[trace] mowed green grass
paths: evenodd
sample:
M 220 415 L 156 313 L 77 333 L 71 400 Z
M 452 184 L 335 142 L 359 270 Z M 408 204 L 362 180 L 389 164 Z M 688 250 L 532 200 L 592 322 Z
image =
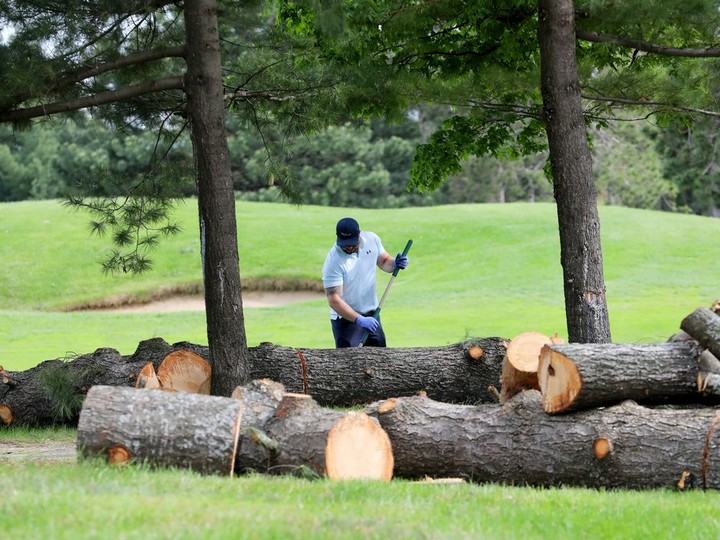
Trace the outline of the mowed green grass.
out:
M 204 477 L 188 471 L 152 470 L 141 467 L 112 468 L 103 463 L 53 464 L 0 463 L 0 513 L 3 517 L 1 538 L 219 538 L 292 538 L 573 539 L 720 538 L 719 496 L 717 492 L 595 490 L 578 488 L 540 489 L 491 485 L 433 485 L 393 479 L 392 483 L 313 481 L 284 477 L 253 476 L 237 478 Z M 565 333 L 564 305 L 555 207 L 549 204 L 475 205 L 399 210 L 358 210 L 243 203 L 237 205 L 242 277 L 320 280 L 320 266 L 333 240 L 334 223 L 346 214 L 356 216 L 363 227 L 381 234 L 389 251 L 396 252 L 412 237 L 411 268 L 398 276 L 382 316 L 392 346 L 443 345 L 471 336 L 513 336 L 527 330 Z M 103 241 L 87 236 L 86 216 L 70 213 L 55 202 L 0 204 L 0 363 L 10 370 L 25 369 L 44 359 L 93 351 L 96 347 L 112 347 L 129 355 L 141 340 L 159 336 L 171 342 L 185 340 L 206 344 L 204 316 L 200 313 L 112 314 L 58 312 L 65 305 L 95 300 L 122 293 L 147 294 L 163 286 L 201 281 L 195 203 L 189 200 L 176 212 L 185 232 L 165 242 L 155 255 L 155 270 L 144 276 L 102 276 L 96 262 L 107 248 Z M 677 330 L 683 317 L 699 306 L 707 306 L 718 297 L 719 220 L 606 207 L 600 208 L 608 299 L 614 341 L 661 342 Z M 265 341 L 296 347 L 332 347 L 324 300 L 272 308 L 245 309 L 249 344 Z M 74 430 L 0 430 L 0 441 L 74 440 Z M 381 291 L 389 276 L 379 279 Z
M 401 250 L 408 239 L 413 239 L 410 268 L 397 277 L 382 312 L 390 347 L 436 346 L 457 342 L 467 337 L 511 337 L 529 330 L 566 335 L 556 210 L 553 204 L 461 205 L 393 210 L 352 209 L 241 202 L 237 207 L 241 278 L 320 281 L 322 262 L 334 239 L 334 224 L 346 214 L 358 218 L 362 228 L 378 233 L 391 254 Z M 73 212 L 54 201 L 0 204 L 0 364 L 10 370 L 25 369 L 47 359 L 87 353 L 106 346 L 130 355 L 142 340 L 160 336 L 169 342 L 184 341 L 207 344 L 204 313 L 196 312 L 130 314 L 62 312 L 62 307 L 121 294 L 147 295 L 163 287 L 198 284 L 202 282 L 196 201 L 187 199 L 176 208 L 175 217 L 184 232 L 163 242 L 153 254 L 155 268 L 145 275 L 103 275 L 98 261 L 111 248 L 107 239 L 90 236 L 87 213 Z M 720 219 L 601 206 L 600 212 L 607 294 L 613 342 L 662 342 L 678 330 L 681 320 L 698 306 L 708 306 L 719 297 Z M 266 341 L 290 347 L 333 347 L 326 303 L 320 295 L 317 300 L 271 308 L 245 308 L 245 323 L 250 346 Z M 390 275 L 378 275 L 378 294 L 382 293 Z
M 136 467 L 112 468 L 103 463 L 88 462 L 75 465 L 19 465 L 0 472 L 0 510 L 3 516 L 2 537 L 22 539 L 191 539 L 383 539 L 564 539 L 716 539 L 720 533 L 720 519 L 717 514 L 718 497 L 716 492 L 630 491 L 610 491 L 573 488 L 537 489 L 489 485 L 426 484 L 397 480 L 387 483 L 367 481 L 310 481 L 287 477 L 252 476 L 237 478 L 203 477 L 187 471 L 152 470 Z

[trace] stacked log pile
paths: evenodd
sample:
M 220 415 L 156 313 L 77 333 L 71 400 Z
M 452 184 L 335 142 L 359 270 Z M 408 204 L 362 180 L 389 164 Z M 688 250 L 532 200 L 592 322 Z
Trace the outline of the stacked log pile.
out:
M 251 379 L 271 379 L 284 385 L 288 392 L 309 394 L 321 405 L 327 407 L 345 407 L 365 404 L 392 396 L 410 396 L 422 391 L 438 401 L 454 403 L 484 403 L 496 401 L 488 387 L 497 384 L 505 351 L 503 338 L 476 339 L 441 347 L 406 348 L 296 349 L 266 343 L 250 348 Z M 0 366 L 0 425 L 37 426 L 63 423 L 76 426 L 82 400 L 91 386 L 98 385 L 115 386 L 160 385 L 163 376 L 159 365 L 171 354 L 209 358 L 208 348 L 185 342 L 170 344 L 159 338 L 141 342 L 133 355 L 123 356 L 113 349 L 99 349 L 93 353 L 79 356 L 71 361 L 48 360 L 26 371 L 5 371 Z M 75 396 L 73 403 L 58 407 L 58 396 Z M 203 377 L 202 367 L 194 366 L 186 368 L 195 371 L 197 380 Z
M 93 385 L 83 406 L 78 427 L 78 452 L 84 457 L 100 455 L 115 463 L 142 461 L 155 465 L 189 467 L 203 472 L 229 474 L 253 471 L 272 474 L 302 474 L 332 478 L 401 478 L 454 477 L 474 481 L 543 486 L 569 485 L 610 488 L 720 488 L 720 412 L 716 407 L 720 373 L 720 315 L 702 307 L 681 322 L 682 332 L 665 343 L 640 345 L 622 344 L 563 344 L 557 337 L 528 332 L 510 341 L 496 340 L 431 349 L 440 356 L 441 375 L 431 367 L 430 349 L 358 349 L 335 351 L 301 351 L 265 345 L 257 357 L 268 363 L 284 358 L 298 360 L 291 375 L 288 360 L 269 370 L 302 387 L 298 392 L 268 378 L 237 388 L 231 397 L 209 396 L 209 370 L 200 351 L 176 347 L 159 362 L 138 363 L 132 388 Z M 319 365 L 365 389 L 353 388 L 343 403 L 356 404 L 371 395 L 386 394 L 361 411 L 336 410 L 322 404 L 316 395 L 334 402 L 340 398 L 327 373 L 315 371 Z M 421 373 L 434 373 L 432 380 L 395 381 L 378 359 L 404 366 L 409 350 L 421 360 Z M 459 382 L 468 403 L 453 402 L 459 393 L 445 384 L 487 363 L 491 350 L 494 379 L 474 378 L 475 388 Z M 340 358 L 350 358 L 355 364 L 329 368 Z M 404 394 L 393 396 L 386 377 Z M 478 400 L 479 395 L 495 397 L 496 402 Z

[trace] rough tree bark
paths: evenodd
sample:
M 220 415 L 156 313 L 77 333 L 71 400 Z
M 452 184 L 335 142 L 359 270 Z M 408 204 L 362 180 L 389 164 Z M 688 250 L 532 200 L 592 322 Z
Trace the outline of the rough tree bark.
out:
M 529 390 L 519 394 L 503 405 L 484 405 L 472 406 L 442 403 L 420 397 L 397 398 L 373 404 L 365 411 L 377 418 L 389 436 L 393 447 L 396 478 L 447 477 L 465 477 L 472 481 L 537 486 L 557 486 L 564 485 L 613 488 L 686 488 L 697 485 L 720 490 L 720 430 L 715 428 L 719 418 L 717 409 L 648 409 L 630 401 L 605 409 L 595 409 L 568 415 L 547 415 L 542 409 L 539 391 Z
M 554 196 L 557 204 L 564 286 L 568 341 L 583 343 L 603 343 L 611 341 L 609 319 L 606 300 L 597 200 L 592 174 L 592 160 L 587 141 L 577 70 L 574 7 L 572 0 L 539 0 L 538 36 L 541 60 L 541 88 L 543 100 L 543 113 L 548 140 L 553 177 Z
M 414 348 L 297 349 L 276 346 L 266 343 L 249 349 L 249 364 L 253 379 L 269 378 L 282 383 L 289 392 L 308 393 L 322 406 L 348 406 L 367 403 L 388 397 L 413 395 L 422 391 L 441 401 L 472 403 L 495 401 L 495 395 L 487 387 L 499 384 L 500 370 L 505 350 L 502 338 L 487 338 L 441 347 Z M 92 385 L 135 386 L 141 371 L 151 362 L 156 371 L 165 357 L 175 351 L 187 350 L 208 358 L 208 347 L 182 342 L 170 345 L 159 337 L 140 343 L 134 355 L 123 356 L 113 349 L 99 349 L 93 353 L 79 356 L 74 361 L 50 360 L 26 371 L 17 372 L 0 370 L 0 405 L 7 406 L 14 417 L 11 425 L 47 425 L 57 423 L 76 424 L 83 396 Z M 71 407 L 65 406 L 61 415 L 56 396 L 69 394 L 76 398 Z
M 207 330 L 212 369 L 212 390 L 214 394 L 229 396 L 235 387 L 249 381 L 249 364 L 241 292 L 234 195 L 225 130 L 224 104 L 216 4 L 214 0 L 186 0 L 184 4 L 187 49 L 186 54 L 187 69 L 185 85 L 188 100 L 187 111 L 190 120 L 198 194 L 201 251 L 205 297 Z
M 242 403 L 233 399 L 182 392 L 167 392 L 159 389 L 143 390 L 106 386 L 93 386 L 87 394 L 78 423 L 77 448 L 79 456 L 88 458 L 102 457 L 119 464 L 133 461 L 155 466 L 186 468 L 205 474 L 233 475 L 242 411 Z
M 559 413 L 610 405 L 629 399 L 648 404 L 682 403 L 692 401 L 697 402 L 701 398 L 697 384 L 699 348 L 692 342 L 645 344 L 573 344 L 544 346 L 540 355 L 538 377 L 544 409 L 548 413 Z

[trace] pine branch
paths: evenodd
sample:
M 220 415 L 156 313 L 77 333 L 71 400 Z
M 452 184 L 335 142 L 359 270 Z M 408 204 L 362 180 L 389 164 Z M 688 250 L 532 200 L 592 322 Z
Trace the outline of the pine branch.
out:
M 666 56 L 700 58 L 705 58 L 720 57 L 720 48 L 684 48 L 662 46 L 649 42 L 631 39 L 620 36 L 589 31 L 576 28 L 576 37 L 586 41 L 598 43 L 615 43 L 622 46 L 646 52 Z
M 57 102 L 21 109 L 0 112 L 0 122 L 15 122 L 58 113 L 75 111 L 90 107 L 128 100 L 135 97 L 170 90 L 182 90 L 184 86 L 184 77 L 176 76 L 147 81 L 140 84 L 130 86 L 114 91 L 109 91 L 70 100 Z

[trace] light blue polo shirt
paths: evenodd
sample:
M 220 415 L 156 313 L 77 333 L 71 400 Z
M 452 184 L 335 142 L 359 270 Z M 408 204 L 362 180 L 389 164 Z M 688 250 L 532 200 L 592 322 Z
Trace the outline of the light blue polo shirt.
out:
M 376 270 L 378 258 L 385 250 L 379 237 L 374 233 L 367 231 L 361 231 L 358 253 L 346 254 L 339 246 L 335 245 L 331 248 L 324 262 L 322 273 L 322 280 L 325 288 L 333 287 L 342 285 L 343 289 L 340 297 L 358 313 L 366 313 L 378 307 L 378 301 L 376 290 Z M 330 313 L 331 319 L 337 319 L 341 317 L 331 308 Z

